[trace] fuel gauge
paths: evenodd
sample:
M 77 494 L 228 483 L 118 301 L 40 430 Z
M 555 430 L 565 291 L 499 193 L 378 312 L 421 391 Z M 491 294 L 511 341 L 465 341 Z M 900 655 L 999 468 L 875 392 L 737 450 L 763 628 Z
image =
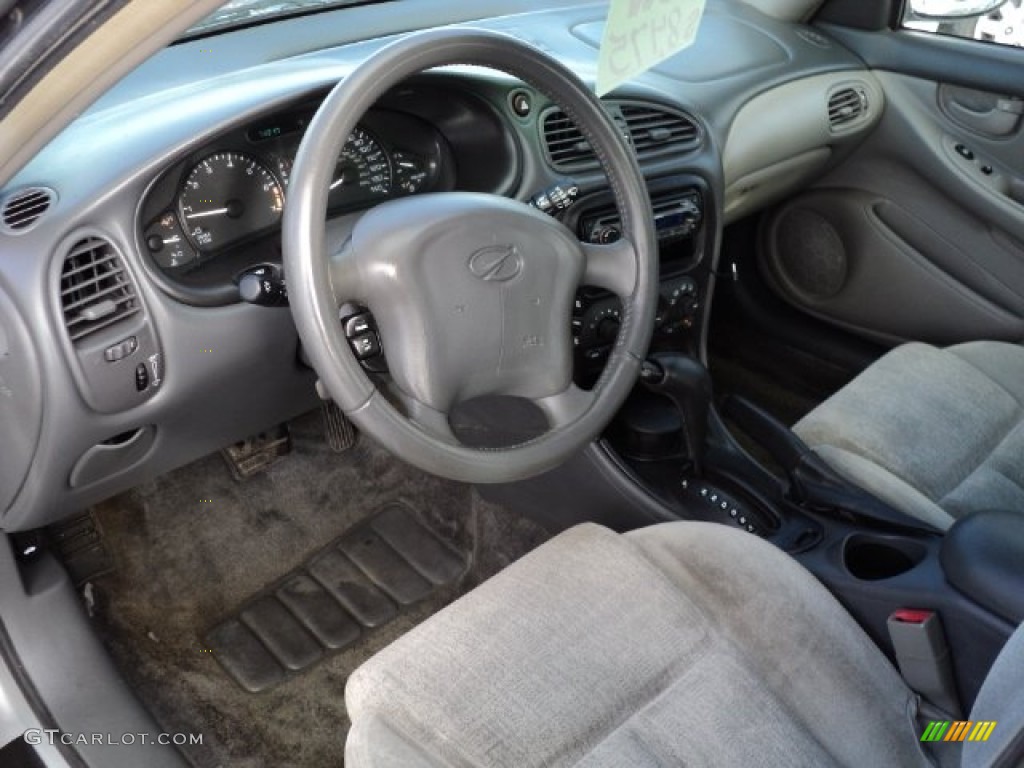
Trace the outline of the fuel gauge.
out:
M 414 155 L 404 152 L 394 152 L 393 157 L 395 172 L 395 179 L 400 190 L 405 194 L 415 194 L 422 189 L 431 174 L 422 159 Z
M 290 181 L 290 177 L 293 164 L 293 158 L 287 157 L 283 155 L 277 155 L 273 157 L 273 166 L 282 182 L 283 186 L 287 187 Z
M 172 269 L 184 266 L 197 259 L 197 254 L 186 239 L 175 214 L 170 211 L 166 211 L 145 230 L 145 241 L 147 249 L 160 267 L 166 269 Z

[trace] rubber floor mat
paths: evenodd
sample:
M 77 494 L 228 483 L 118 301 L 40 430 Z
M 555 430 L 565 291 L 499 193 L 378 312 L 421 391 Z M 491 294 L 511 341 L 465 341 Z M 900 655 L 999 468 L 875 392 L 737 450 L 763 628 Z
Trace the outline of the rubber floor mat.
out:
M 245 690 L 256 693 L 273 688 L 296 674 L 303 672 L 330 655 L 355 645 L 367 634 L 394 620 L 406 609 L 433 595 L 439 589 L 456 583 L 468 570 L 470 559 L 421 523 L 408 506 L 394 502 L 354 527 L 309 560 L 243 604 L 238 611 L 209 630 L 203 640 L 229 676 Z

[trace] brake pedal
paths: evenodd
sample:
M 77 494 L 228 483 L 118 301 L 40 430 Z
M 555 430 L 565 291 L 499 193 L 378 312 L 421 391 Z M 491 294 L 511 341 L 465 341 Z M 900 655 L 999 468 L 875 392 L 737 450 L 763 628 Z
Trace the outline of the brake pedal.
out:
M 285 423 L 275 428 L 222 449 L 221 453 L 224 458 L 233 477 L 240 482 L 268 468 L 279 459 L 291 452 L 292 442 L 289 428 Z
M 322 401 L 321 407 L 324 423 L 325 439 L 330 449 L 336 453 L 342 453 L 349 450 L 355 445 L 357 434 L 354 426 L 341 409 L 332 401 Z

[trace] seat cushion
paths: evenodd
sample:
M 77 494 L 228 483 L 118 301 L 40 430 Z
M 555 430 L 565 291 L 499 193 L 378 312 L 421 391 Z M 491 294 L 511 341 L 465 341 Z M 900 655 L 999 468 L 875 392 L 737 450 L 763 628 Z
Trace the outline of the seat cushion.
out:
M 982 509 L 1024 510 L 1024 346 L 998 342 L 972 342 L 943 350 L 916 342 L 893 349 L 798 423 L 793 430 L 841 475 L 902 511 L 946 530 L 958 516 Z
M 915 731 L 916 700 L 892 667 L 829 593 L 793 560 L 754 536 L 723 526 L 698 523 L 669 523 L 622 536 L 594 525 L 582 525 L 558 536 L 395 642 L 357 670 L 347 683 L 346 702 L 354 725 L 347 743 L 346 766 L 395 765 L 450 766 L 731 766 L 926 765 Z

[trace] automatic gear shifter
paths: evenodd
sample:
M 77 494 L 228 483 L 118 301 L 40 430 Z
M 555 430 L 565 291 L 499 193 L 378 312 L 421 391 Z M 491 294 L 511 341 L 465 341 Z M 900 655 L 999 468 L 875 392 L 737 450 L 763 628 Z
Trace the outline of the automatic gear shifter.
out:
M 653 355 L 643 363 L 640 373 L 641 380 L 650 390 L 662 394 L 671 400 L 682 416 L 686 452 L 692 464 L 694 476 L 701 477 L 707 441 L 708 416 L 712 398 L 712 386 L 710 374 L 705 366 L 690 356 L 668 353 Z

